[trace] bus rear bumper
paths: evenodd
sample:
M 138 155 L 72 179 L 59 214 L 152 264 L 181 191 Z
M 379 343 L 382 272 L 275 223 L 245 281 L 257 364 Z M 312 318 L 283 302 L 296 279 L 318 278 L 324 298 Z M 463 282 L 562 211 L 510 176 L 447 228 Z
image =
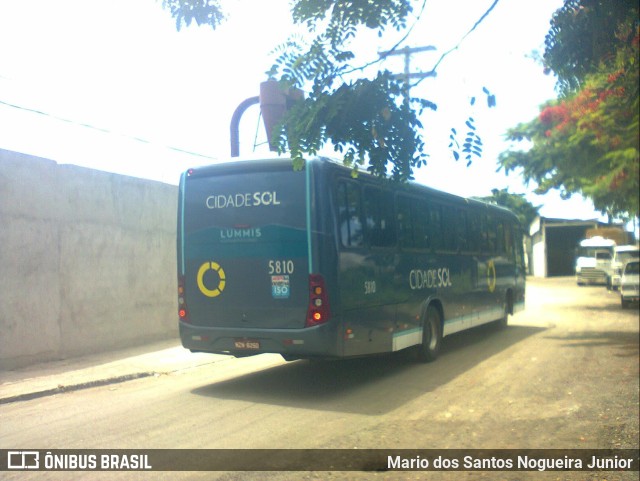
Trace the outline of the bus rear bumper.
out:
M 286 358 L 332 358 L 341 357 L 335 324 L 330 322 L 319 326 L 301 329 L 280 329 L 267 332 L 261 329 L 241 328 L 227 328 L 194 326 L 180 321 L 179 328 L 181 341 L 183 346 L 191 351 L 233 355 L 239 357 L 268 353 L 280 354 Z

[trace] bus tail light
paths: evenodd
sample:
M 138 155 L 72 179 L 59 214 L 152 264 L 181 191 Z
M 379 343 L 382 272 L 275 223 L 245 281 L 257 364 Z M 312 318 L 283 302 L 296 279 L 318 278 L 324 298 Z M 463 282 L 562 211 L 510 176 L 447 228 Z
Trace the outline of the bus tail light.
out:
M 189 323 L 188 309 L 186 304 L 185 293 L 185 280 L 184 276 L 179 276 L 178 281 L 178 312 L 180 321 Z
M 330 312 L 328 296 L 325 286 L 324 278 L 318 274 L 311 274 L 309 277 L 309 291 L 310 289 L 309 303 L 305 327 L 312 327 L 327 322 L 330 317 Z

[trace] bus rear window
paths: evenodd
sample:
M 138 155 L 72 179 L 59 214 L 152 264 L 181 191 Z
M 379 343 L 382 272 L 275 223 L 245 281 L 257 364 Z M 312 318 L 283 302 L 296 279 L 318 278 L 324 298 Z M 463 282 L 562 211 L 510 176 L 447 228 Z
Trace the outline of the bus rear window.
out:
M 186 190 L 184 212 L 184 231 L 186 235 L 208 232 L 207 241 L 236 242 L 251 240 L 256 241 L 271 241 L 287 240 L 280 238 L 292 229 L 297 231 L 306 229 L 304 173 L 288 171 L 270 171 L 220 175 L 189 179 Z

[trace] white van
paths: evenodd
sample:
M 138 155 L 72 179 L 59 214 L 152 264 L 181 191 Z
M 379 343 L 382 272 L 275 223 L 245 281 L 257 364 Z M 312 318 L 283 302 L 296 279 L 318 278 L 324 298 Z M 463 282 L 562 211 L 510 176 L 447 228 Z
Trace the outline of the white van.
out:
M 598 236 L 582 240 L 577 248 L 575 269 L 577 285 L 581 286 L 587 284 L 599 284 L 606 285 L 608 277 L 607 271 L 610 267 L 614 249 L 616 245 L 615 241 Z
M 636 245 L 623 245 L 614 247 L 614 252 L 609 272 L 608 287 L 614 290 L 618 290 L 621 281 L 622 271 L 626 263 L 633 260 L 638 260 L 640 257 L 640 248 Z
M 636 260 L 627 263 L 624 268 L 621 280 L 620 291 L 622 308 L 628 307 L 630 303 L 639 301 L 640 267 L 640 261 Z

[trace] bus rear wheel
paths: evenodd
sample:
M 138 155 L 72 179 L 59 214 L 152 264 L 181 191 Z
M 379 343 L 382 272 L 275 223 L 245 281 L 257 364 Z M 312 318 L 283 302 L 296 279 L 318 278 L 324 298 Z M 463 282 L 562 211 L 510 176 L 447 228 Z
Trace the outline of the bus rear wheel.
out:
M 422 342 L 418 347 L 417 356 L 419 361 L 424 362 L 433 362 L 438 356 L 442 338 L 442 325 L 440 311 L 434 306 L 430 305 L 427 310 L 423 327 L 423 335 Z

